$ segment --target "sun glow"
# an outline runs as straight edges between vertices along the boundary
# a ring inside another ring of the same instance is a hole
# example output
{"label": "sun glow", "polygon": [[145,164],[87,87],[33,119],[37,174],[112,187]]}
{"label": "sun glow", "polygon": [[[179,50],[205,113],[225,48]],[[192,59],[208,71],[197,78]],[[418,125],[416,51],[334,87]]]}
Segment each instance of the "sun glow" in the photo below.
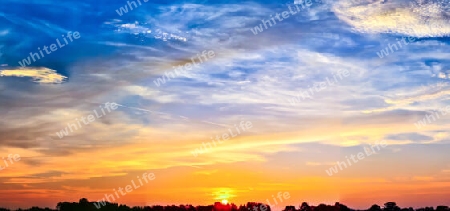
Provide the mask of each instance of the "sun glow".
{"label": "sun glow", "polygon": [[230,188],[217,188],[212,191],[213,199],[214,200],[217,202],[219,202],[219,201],[223,204],[228,204],[230,199],[232,199],[236,197],[237,196],[233,193],[236,191]]}

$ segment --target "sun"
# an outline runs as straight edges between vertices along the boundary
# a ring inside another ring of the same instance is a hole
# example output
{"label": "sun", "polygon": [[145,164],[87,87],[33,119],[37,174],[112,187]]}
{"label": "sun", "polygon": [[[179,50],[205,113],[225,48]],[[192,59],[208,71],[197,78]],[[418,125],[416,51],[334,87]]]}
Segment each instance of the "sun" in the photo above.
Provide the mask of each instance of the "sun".
{"label": "sun", "polygon": [[233,189],[229,188],[214,188],[212,194],[214,197],[213,196],[213,200],[222,204],[223,205],[228,205],[230,200],[236,197],[233,193],[235,192]]}

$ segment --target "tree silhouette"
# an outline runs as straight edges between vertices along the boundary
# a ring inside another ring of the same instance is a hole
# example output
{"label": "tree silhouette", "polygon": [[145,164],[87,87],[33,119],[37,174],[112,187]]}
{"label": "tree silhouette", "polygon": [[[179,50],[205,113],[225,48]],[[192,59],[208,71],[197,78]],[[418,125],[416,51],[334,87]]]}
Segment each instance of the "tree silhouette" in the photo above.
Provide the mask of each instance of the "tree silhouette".
{"label": "tree silhouette", "polygon": [[307,202],[303,202],[300,207],[299,206],[300,211],[311,211],[311,207],[309,206]]}
{"label": "tree silhouette", "polygon": [[450,211],[449,207],[447,206],[437,206],[436,211]]}
{"label": "tree silhouette", "polygon": [[382,211],[381,207],[379,205],[376,204],[372,205],[369,209],[369,211]]}
{"label": "tree silhouette", "polygon": [[[97,209],[93,202],[89,202],[85,197],[76,202],[59,202],[56,206],[56,210],[46,208],[32,207],[28,209],[18,209],[15,211],[271,211],[270,206],[262,203],[254,202],[249,202],[244,205],[240,205],[239,208],[233,204],[224,204],[217,202],[213,205],[204,206],[180,205],[179,206],[173,205],[162,206],[158,205],[141,207],[136,206],[134,207],[129,207],[125,205],[119,205],[116,203],[105,202],[105,205]],[[304,202],[300,205],[298,210],[296,210],[295,206],[286,206],[284,211],[357,211],[337,202],[333,205],[320,204],[317,206],[309,206],[308,202]],[[375,204],[365,211],[450,211],[449,207],[441,205],[436,207],[436,210],[432,207],[419,208],[415,210],[412,207],[400,209],[395,202],[385,202],[383,209],[379,206]],[[7,209],[0,208],[0,211],[11,211]],[[360,211],[364,210],[356,210]]]}
{"label": "tree silhouette", "polygon": [[395,202],[387,202],[384,204],[384,208],[383,211],[400,211],[400,209],[396,204]]}

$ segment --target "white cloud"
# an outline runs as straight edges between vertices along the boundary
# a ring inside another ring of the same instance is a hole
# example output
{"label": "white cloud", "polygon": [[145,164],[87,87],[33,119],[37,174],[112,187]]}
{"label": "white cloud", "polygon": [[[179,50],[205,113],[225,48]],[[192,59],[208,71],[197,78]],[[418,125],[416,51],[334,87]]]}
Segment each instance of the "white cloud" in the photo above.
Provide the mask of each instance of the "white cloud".
{"label": "white cloud", "polygon": [[339,19],[344,21],[358,31],[364,33],[397,33],[411,36],[422,37],[441,37],[450,34],[450,24],[448,18],[448,9],[443,1],[435,1],[424,3],[418,0],[408,3],[400,1],[391,2],[389,1],[372,1],[372,3],[360,3],[361,1],[339,0],[333,7],[333,9]]}

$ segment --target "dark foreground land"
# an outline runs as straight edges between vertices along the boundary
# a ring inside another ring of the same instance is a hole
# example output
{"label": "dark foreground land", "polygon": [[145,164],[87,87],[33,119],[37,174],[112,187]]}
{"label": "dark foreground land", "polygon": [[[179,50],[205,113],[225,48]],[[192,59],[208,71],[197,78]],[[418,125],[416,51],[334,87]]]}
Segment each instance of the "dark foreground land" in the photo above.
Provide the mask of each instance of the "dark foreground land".
{"label": "dark foreground land", "polygon": [[[56,207],[56,209],[33,207],[29,209],[19,209],[15,211],[96,211],[271,211],[270,205],[254,202],[249,202],[245,205],[241,205],[238,207],[233,204],[228,204],[224,205],[217,201],[214,205],[202,206],[182,205],[177,206],[173,205],[163,206],[155,205],[157,206],[133,207],[129,207],[125,205],[120,205],[116,203],[102,202],[103,203],[95,202],[90,202],[84,198],[77,202],[59,202]],[[333,205],[320,204],[317,206],[310,206],[305,201],[297,208],[294,206],[286,206],[283,211],[450,211],[449,206],[437,206],[436,209],[433,207],[428,207],[416,209],[410,208],[401,208],[397,206],[395,202],[386,202],[383,207],[375,204],[366,210],[357,210],[349,208],[346,206],[337,202]],[[0,208],[0,211],[12,211],[8,209]]]}

